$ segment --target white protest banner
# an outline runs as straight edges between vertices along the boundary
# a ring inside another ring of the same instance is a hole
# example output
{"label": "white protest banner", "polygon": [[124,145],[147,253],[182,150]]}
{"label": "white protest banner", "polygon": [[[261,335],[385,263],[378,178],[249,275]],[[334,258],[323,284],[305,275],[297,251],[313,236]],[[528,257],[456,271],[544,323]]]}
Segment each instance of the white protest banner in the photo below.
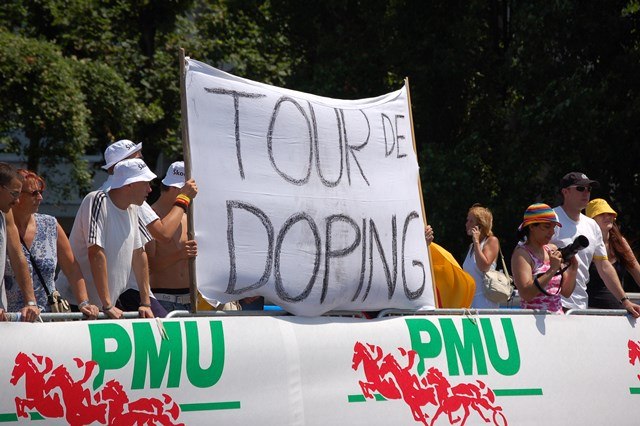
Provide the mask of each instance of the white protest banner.
{"label": "white protest banner", "polygon": [[4,385],[0,402],[0,424],[44,420],[38,424],[128,424],[199,425],[203,424],[320,425],[540,425],[637,425],[640,414],[640,339],[637,320],[627,316],[495,315],[474,317],[427,315],[373,320],[347,318],[243,317],[174,318],[161,320],[162,327],[154,320],[104,321],[77,321],[65,323],[0,323],[3,350],[0,354],[0,382]]}
{"label": "white protest banner", "polygon": [[418,163],[414,152],[406,88],[377,98],[358,100],[335,100],[258,83],[231,75],[199,62],[187,58],[185,73],[186,102],[191,170],[200,190],[194,205],[194,223],[199,252],[196,264],[198,288],[206,298],[224,302],[260,294],[295,314],[313,316],[332,310],[376,310],[386,308],[430,308],[435,307],[431,269],[423,233],[423,221],[418,182]]}

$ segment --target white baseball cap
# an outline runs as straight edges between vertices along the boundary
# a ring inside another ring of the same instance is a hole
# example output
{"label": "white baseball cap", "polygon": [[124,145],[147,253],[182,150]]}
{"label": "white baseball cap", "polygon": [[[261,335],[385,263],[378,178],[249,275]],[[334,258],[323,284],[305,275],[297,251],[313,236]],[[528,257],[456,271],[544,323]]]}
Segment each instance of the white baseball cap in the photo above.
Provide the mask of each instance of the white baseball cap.
{"label": "white baseball cap", "polygon": [[112,177],[111,184],[108,190],[117,189],[129,184],[139,182],[149,182],[158,177],[151,171],[143,160],[138,158],[134,158],[121,161],[117,163],[114,169],[114,173]]}
{"label": "white baseball cap", "polygon": [[170,186],[178,188],[182,188],[185,183],[184,161],[178,161],[171,164],[168,169],[165,177],[162,181],[162,184],[166,186]]}
{"label": "white baseball cap", "polygon": [[101,167],[106,170],[135,153],[142,149],[142,143],[137,144],[129,140],[124,139],[116,142],[107,147],[104,154],[105,160],[105,165]]}

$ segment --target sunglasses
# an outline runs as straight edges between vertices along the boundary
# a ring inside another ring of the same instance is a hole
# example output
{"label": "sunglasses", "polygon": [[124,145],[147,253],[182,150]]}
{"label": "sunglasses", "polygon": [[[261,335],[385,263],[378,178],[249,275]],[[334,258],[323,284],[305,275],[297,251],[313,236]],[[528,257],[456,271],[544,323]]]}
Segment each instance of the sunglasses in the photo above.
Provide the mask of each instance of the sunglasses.
{"label": "sunglasses", "polygon": [[574,186],[575,189],[579,192],[583,192],[585,191],[590,192],[592,191],[592,187],[590,186]]}
{"label": "sunglasses", "polygon": [[33,197],[37,197],[38,195],[43,196],[43,190],[35,190],[33,191],[20,191],[23,193],[29,194]]}
{"label": "sunglasses", "polygon": [[20,195],[20,191],[18,191],[10,190],[7,186],[3,185],[1,185],[14,199],[18,199]]}

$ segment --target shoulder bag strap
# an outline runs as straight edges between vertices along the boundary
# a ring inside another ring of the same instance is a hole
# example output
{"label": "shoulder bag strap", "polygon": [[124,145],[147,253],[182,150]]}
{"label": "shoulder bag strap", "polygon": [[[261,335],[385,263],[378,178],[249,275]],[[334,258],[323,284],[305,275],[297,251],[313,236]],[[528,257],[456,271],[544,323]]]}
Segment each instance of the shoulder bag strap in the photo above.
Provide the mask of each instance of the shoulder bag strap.
{"label": "shoulder bag strap", "polygon": [[511,278],[508,271],[504,258],[503,254],[500,247],[499,248],[499,253],[501,258],[501,262],[503,267],[503,271],[506,276],[510,279]]}
{"label": "shoulder bag strap", "polygon": [[33,268],[37,274],[48,297],[50,296],[50,292],[42,275],[42,274],[37,265],[36,260],[29,249],[27,247],[22,237],[20,235],[20,239],[23,246],[29,254],[31,264]]}

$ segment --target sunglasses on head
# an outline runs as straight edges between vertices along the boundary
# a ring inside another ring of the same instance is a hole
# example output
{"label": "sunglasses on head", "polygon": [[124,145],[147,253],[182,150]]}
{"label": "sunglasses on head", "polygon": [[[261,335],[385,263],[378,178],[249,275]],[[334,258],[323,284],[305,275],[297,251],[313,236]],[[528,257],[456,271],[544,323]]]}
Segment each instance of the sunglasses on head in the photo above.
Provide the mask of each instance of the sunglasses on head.
{"label": "sunglasses on head", "polygon": [[592,187],[590,186],[586,186],[578,185],[573,187],[579,192],[583,192],[585,191],[590,192],[592,191]]}

